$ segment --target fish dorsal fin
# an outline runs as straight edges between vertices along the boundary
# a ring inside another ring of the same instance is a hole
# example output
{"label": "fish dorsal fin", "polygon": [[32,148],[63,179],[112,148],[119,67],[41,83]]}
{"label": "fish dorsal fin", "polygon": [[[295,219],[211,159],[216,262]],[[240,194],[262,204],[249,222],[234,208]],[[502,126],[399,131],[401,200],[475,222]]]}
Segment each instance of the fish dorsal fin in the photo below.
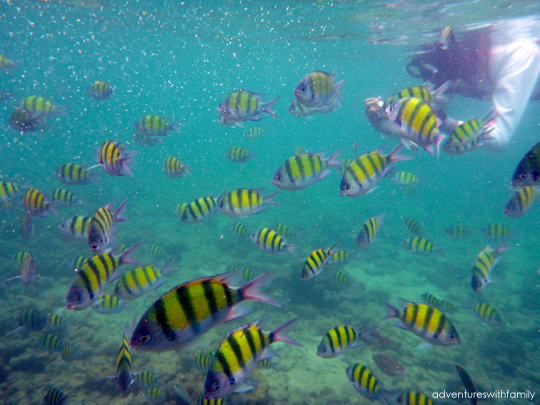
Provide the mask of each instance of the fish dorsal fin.
{"label": "fish dorsal fin", "polygon": [[260,327],[264,321],[265,319],[265,313],[258,318],[251,322],[240,325],[236,327],[229,332],[227,334],[224,339],[222,343],[228,339],[228,337],[237,332],[241,330],[245,330],[251,327],[251,326],[255,326]]}

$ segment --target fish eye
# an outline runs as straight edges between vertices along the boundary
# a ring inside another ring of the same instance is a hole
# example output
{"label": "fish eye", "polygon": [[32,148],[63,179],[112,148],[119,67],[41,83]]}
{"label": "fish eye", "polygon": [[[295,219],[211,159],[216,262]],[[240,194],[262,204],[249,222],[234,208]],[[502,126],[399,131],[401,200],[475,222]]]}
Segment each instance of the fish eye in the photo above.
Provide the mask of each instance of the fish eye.
{"label": "fish eye", "polygon": [[276,180],[279,181],[283,180],[282,179],[282,176],[278,175],[277,177],[276,175]]}
{"label": "fish eye", "polygon": [[347,185],[343,188],[346,190],[350,190],[351,186],[350,188],[350,185]]}
{"label": "fish eye", "polygon": [[450,335],[450,339],[454,339],[454,335]]}
{"label": "fish eye", "polygon": [[149,341],[152,338],[148,335],[142,335],[139,339],[139,340],[141,343],[145,343]]}
{"label": "fish eye", "polygon": [[520,179],[526,179],[528,176],[528,174],[526,173],[521,173],[519,176]]}
{"label": "fish eye", "polygon": [[216,382],[212,387],[212,390],[215,392],[217,392],[219,389],[220,388],[220,384]]}
{"label": "fish eye", "polygon": [[324,346],[321,350],[321,352],[326,352],[326,348]]}
{"label": "fish eye", "polygon": [[75,298],[76,301],[80,301],[81,299],[81,295],[77,295]]}

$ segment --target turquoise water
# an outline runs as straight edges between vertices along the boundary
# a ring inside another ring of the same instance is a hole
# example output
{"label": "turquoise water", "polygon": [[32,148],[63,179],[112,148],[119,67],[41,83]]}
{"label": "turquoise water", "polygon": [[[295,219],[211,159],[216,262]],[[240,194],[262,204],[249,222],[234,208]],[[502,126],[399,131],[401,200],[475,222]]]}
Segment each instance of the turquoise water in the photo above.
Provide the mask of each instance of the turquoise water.
{"label": "turquoise water", "polygon": [[[463,390],[453,365],[460,364],[468,371],[479,390],[535,391],[540,383],[537,367],[539,284],[538,209],[534,204],[527,216],[513,220],[501,212],[512,192],[508,183],[519,160],[538,140],[538,103],[530,103],[507,151],[496,156],[479,150],[460,157],[442,153],[438,160],[421,150],[413,154],[415,159],[396,163],[397,170],[413,172],[421,179],[417,195],[407,195],[387,178],[375,192],[356,198],[339,197],[340,174],[335,173],[299,192],[282,191],[275,199],[281,204],[262,214],[236,220],[218,212],[200,224],[183,224],[174,211],[179,204],[234,188],[265,188],[265,195],[278,189],[270,183],[277,169],[300,145],[310,152],[332,152],[344,147],[341,158],[353,158],[385,144],[388,152],[397,142],[382,139],[364,115],[364,99],[375,96],[386,97],[410,85],[421,84],[404,71],[414,46],[437,39],[440,27],[451,24],[458,34],[468,25],[537,12],[538,3],[493,1],[453,3],[405,2],[383,7],[381,2],[80,2],[3,1],[2,54],[19,64],[19,69],[0,72],[3,90],[16,99],[4,101],[0,181],[23,181],[47,194],[59,187],[71,190],[83,203],[58,208],[58,214],[34,219],[34,236],[27,242],[18,235],[23,206],[1,213],[2,280],[19,274],[20,266],[9,258],[20,250],[34,255],[36,272],[43,277],[26,286],[18,280],[0,284],[0,403],[10,404],[41,404],[47,390],[57,387],[69,396],[70,404],[150,404],[136,384],[123,393],[115,382],[101,379],[115,374],[116,357],[125,325],[172,287],[191,280],[223,273],[231,266],[250,268],[256,275],[275,269],[278,277],[265,291],[285,304],[280,310],[254,303],[252,314],[215,327],[202,338],[206,346],[158,354],[132,349],[133,372],[152,371],[158,375],[169,405],[181,403],[173,387],[181,382],[194,399],[202,394],[205,375],[194,367],[195,355],[216,349],[229,330],[268,312],[267,330],[295,317],[301,318],[290,334],[304,346],[284,345],[274,369],[255,369],[256,390],[229,398],[243,404],[356,404],[370,401],[348,386],[345,368],[356,363],[365,364],[393,395],[412,389],[426,393]],[[168,256],[175,256],[179,272],[168,276],[168,284],[131,304],[131,310],[105,316],[88,309],[76,312],[65,309],[65,298],[75,275],[66,262],[80,255],[91,256],[87,241],[65,241],[57,226],[72,215],[92,215],[97,208],[113,200],[115,208],[126,198],[128,222],[118,224],[113,243],[128,245],[145,240],[136,257],[143,265],[157,261],[146,253],[151,242],[160,245]],[[401,297],[418,303],[426,291],[459,307],[446,313],[460,334],[461,345],[414,350],[422,341],[409,332],[392,327],[392,319],[379,323],[386,313],[384,299],[397,306]],[[113,177],[101,172],[99,180],[83,186],[63,186],[52,172],[68,161],[89,167],[96,164],[95,149],[108,138],[124,143],[127,151],[139,151],[132,167],[135,177]],[[345,81],[341,110],[303,120],[287,113],[297,83],[312,70],[324,70]],[[358,250],[354,238],[367,218],[387,213],[374,243],[346,265],[328,267],[314,280],[299,281],[303,263],[313,250],[334,245],[351,253]],[[265,101],[282,95],[275,108],[279,121],[266,116],[259,123],[247,122],[244,128],[222,126],[218,121],[218,104],[237,87],[265,94]],[[480,232],[489,222],[511,226],[510,249],[495,270],[496,282],[477,295],[470,288],[470,274],[477,255],[488,244],[497,245]],[[378,327],[378,332],[393,343],[365,343],[362,348],[348,350],[344,358],[324,359],[316,356],[317,346],[325,333],[339,323]],[[20,134],[7,124],[16,103],[33,94],[66,106],[67,116],[47,116],[45,130]],[[230,231],[235,221],[245,224],[249,234],[280,221],[298,233],[286,240],[298,246],[297,255],[273,256],[260,252],[248,238],[241,238]],[[154,147],[144,147],[133,142],[133,122],[149,113],[181,121],[180,128]],[[426,257],[409,254],[400,242],[412,236],[403,225],[401,217],[414,217],[421,225],[425,237],[446,250],[444,256]],[[28,307],[67,318],[64,327],[13,333],[21,310]],[[59,354],[40,350],[39,339],[46,333],[54,333],[84,353],[69,364]],[[455,97],[447,113],[464,121],[488,113],[491,103]],[[503,326],[488,327],[466,307],[481,300],[495,307],[503,319]],[[394,378],[380,371],[371,355],[384,354],[402,363],[408,374]],[[192,175],[172,180],[163,173],[162,164],[171,155],[190,165]],[[115,87],[110,100],[96,101],[87,96],[86,88],[95,80],[105,80]],[[229,162],[224,154],[230,146],[242,146],[257,156],[244,164]],[[453,225],[466,225],[473,233],[465,239],[452,239],[443,232]],[[260,140],[245,139],[245,129],[259,125],[267,131]],[[352,279],[348,287],[333,281],[336,269]],[[396,39],[382,44],[370,44],[371,37]],[[351,147],[356,140],[359,145],[357,155]]]}

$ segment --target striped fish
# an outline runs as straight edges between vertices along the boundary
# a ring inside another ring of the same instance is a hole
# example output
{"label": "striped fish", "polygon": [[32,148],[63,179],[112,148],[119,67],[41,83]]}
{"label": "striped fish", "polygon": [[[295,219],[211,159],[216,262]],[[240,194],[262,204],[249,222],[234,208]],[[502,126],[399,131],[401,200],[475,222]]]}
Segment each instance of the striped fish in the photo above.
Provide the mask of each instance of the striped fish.
{"label": "striped fish", "polygon": [[233,146],[227,150],[225,154],[228,159],[232,162],[237,163],[244,163],[248,161],[250,159],[255,159],[255,153],[249,153],[246,149],[239,147]]}
{"label": "striped fish", "polygon": [[85,167],[72,163],[66,163],[61,166],[54,172],[56,176],[62,183],[70,185],[83,185],[98,179],[97,174],[89,173],[89,170],[93,169],[94,167],[87,169]]}
{"label": "striped fish", "polygon": [[218,206],[219,211],[228,216],[235,218],[241,218],[262,213],[268,209],[267,205],[281,205],[271,199],[281,191],[279,190],[265,196],[260,195],[264,188],[260,189],[238,189],[230,192],[220,199]]}
{"label": "striped fish", "polygon": [[43,399],[43,401],[44,405],[62,405],[67,404],[67,399],[68,395],[65,394],[58,389],[57,388],[53,388],[48,391]]}
{"label": "striped fish", "polygon": [[364,224],[356,237],[356,245],[360,248],[366,248],[370,246],[373,240],[378,232],[379,228],[383,223],[386,212],[376,217],[373,217],[367,220]]}
{"label": "striped fish", "polygon": [[11,114],[9,120],[9,125],[17,131],[19,131],[22,133],[34,131],[40,129],[44,127],[41,117],[42,114],[36,114],[25,110],[20,108],[16,108]]}
{"label": "striped fish", "polygon": [[299,103],[310,108],[323,107],[323,106],[335,103],[340,107],[340,101],[342,98],[340,90],[344,83],[344,80],[334,84],[335,76],[323,71],[314,71],[303,78],[297,86],[294,93]]}
{"label": "striped fish", "polygon": [[294,318],[272,331],[268,332],[261,329],[261,317],[253,322],[236,327],[226,335],[211,363],[204,385],[204,396],[206,400],[226,397],[241,386],[249,389],[246,379],[257,365],[258,361],[275,356],[275,354],[269,347],[272,343],[283,342],[299,346],[303,346],[287,335],[288,330],[292,328],[299,318]]}
{"label": "striped fish", "polygon": [[100,294],[101,295],[106,286],[122,275],[118,267],[124,265],[134,265],[138,264],[132,258],[136,249],[141,242],[139,242],[116,257],[110,253],[99,254],[91,257],[81,269],[76,273],[76,277],[71,286],[66,299],[67,300],[66,309],[83,310],[94,304]]}
{"label": "striped fish", "polygon": [[288,226],[279,222],[275,224],[274,229],[275,231],[283,237],[286,237],[293,236],[294,233],[292,229]]}
{"label": "striped fish", "polygon": [[334,253],[333,250],[337,243],[333,247],[326,251],[323,248],[315,250],[309,255],[304,264],[301,275],[301,280],[304,281],[315,277],[320,274],[323,270],[331,255]]}
{"label": "striped fish", "polygon": [[[122,342],[119,349],[117,357],[116,380],[122,391],[126,391],[134,382],[134,375],[132,371],[132,362],[131,355],[130,338],[131,332],[129,322],[125,328],[123,335]],[[135,318],[133,320],[132,327],[134,324]]]}
{"label": "striped fish", "polygon": [[82,354],[80,351],[70,346],[65,346],[62,351],[61,356],[62,360],[63,360],[68,363],[81,356]]}
{"label": "striped fish", "polygon": [[56,215],[57,213],[54,208],[55,202],[47,202],[45,194],[34,188],[29,188],[24,194],[22,198],[23,207],[30,216],[34,217],[38,216],[42,217],[46,217],[48,215],[48,211]]}
{"label": "striped fish", "polygon": [[248,281],[253,280],[255,276],[255,273],[251,270],[247,268],[244,268],[242,269],[243,273],[243,280]]}
{"label": "striped fish", "polygon": [[162,387],[156,386],[158,387],[153,387],[148,389],[144,391],[144,395],[149,399],[156,402],[162,402],[165,400],[166,396],[164,391]]}
{"label": "striped fish", "polygon": [[169,157],[164,161],[163,169],[167,176],[171,178],[177,178],[182,177],[185,175],[191,175],[189,168],[193,165],[184,165],[181,160],[174,157]]}
{"label": "striped fish", "polygon": [[46,316],[47,325],[49,325],[57,327],[64,325],[65,322],[64,318],[60,317],[60,316],[53,313],[47,313]]}
{"label": "striped fish", "polygon": [[151,265],[136,268],[129,271],[118,279],[118,281],[114,290],[114,295],[125,300],[131,301],[142,297],[166,283],[168,281],[163,276],[179,270],[169,267],[175,258],[171,258],[163,267],[161,270]]}
{"label": "striped fish", "polygon": [[258,127],[254,127],[247,129],[244,133],[244,137],[250,140],[254,140],[262,138],[265,134],[266,132],[264,128]]}
{"label": "striped fish", "polygon": [[121,312],[125,309],[129,308],[129,302],[120,299],[114,295],[105,294],[97,297],[96,302],[91,307],[95,312],[103,315],[107,315]]}
{"label": "striped fish", "polygon": [[105,81],[99,80],[93,82],[87,89],[87,93],[95,100],[100,101],[108,99],[112,96],[113,92],[113,87]]}
{"label": "striped fish", "polygon": [[245,237],[247,236],[247,231],[246,227],[242,224],[238,222],[233,225],[232,230],[234,233],[240,236]]}
{"label": "striped fish", "polygon": [[402,160],[409,160],[413,157],[397,154],[403,145],[401,143],[387,155],[382,154],[380,148],[374,151],[359,156],[346,168],[341,181],[340,192],[340,196],[358,197],[368,193],[374,191],[377,183],[392,172],[394,167],[389,164]]}
{"label": "striped fish", "polygon": [[24,261],[27,256],[32,255],[28,252],[25,252],[21,251],[16,253],[11,257],[12,260],[20,264]]}
{"label": "striped fish", "polygon": [[342,164],[337,158],[343,149],[339,149],[328,158],[324,158],[324,153],[309,153],[299,154],[285,161],[276,172],[271,183],[284,190],[291,191],[295,191],[307,188],[307,187],[331,174],[330,168],[338,166]]}
{"label": "striped fish", "polygon": [[33,227],[32,216],[25,211],[21,217],[20,230],[21,237],[25,240],[30,240],[33,235],[34,228]]}
{"label": "striped fish", "polygon": [[535,186],[540,184],[540,141],[530,150],[527,153],[521,160],[514,172],[511,183],[513,187]]}
{"label": "striped fish", "polygon": [[242,270],[236,271],[215,276],[201,278],[181,284],[162,296],[148,309],[140,320],[131,338],[131,345],[139,349],[159,352],[173,350],[184,347],[214,327],[225,322],[235,319],[248,313],[251,309],[246,305],[237,306],[243,301],[250,300],[265,302],[276,306],[280,306],[275,300],[260,293],[261,288],[271,283],[275,276],[274,272],[267,272],[239,287],[232,287],[242,278]]}
{"label": "striped fish", "polygon": [[294,256],[296,256],[295,250],[297,245],[293,245],[286,243],[284,239],[275,231],[269,228],[263,228],[258,230],[258,231],[251,235],[251,239],[259,249],[265,253],[281,256],[287,251]]}
{"label": "striped fish", "polygon": [[402,218],[402,220],[405,226],[409,231],[415,235],[422,235],[422,233],[420,229],[420,225],[415,219],[411,217],[406,217],[408,218]]}
{"label": "striped fish", "polygon": [[198,370],[204,373],[208,371],[213,355],[212,357],[206,354],[202,353],[202,354],[197,355],[195,359],[195,364]]}
{"label": "striped fish", "polygon": [[445,300],[441,300],[440,305],[440,306],[446,310],[451,311],[455,309],[455,306],[450,302]]}
{"label": "striped fish", "polygon": [[118,222],[124,222],[128,220],[121,215],[128,200],[124,200],[114,213],[110,212],[111,203],[97,209],[94,214],[89,224],[88,237],[88,243],[92,251],[95,252],[102,251],[107,246],[114,231],[113,226]]}
{"label": "striped fish", "polygon": [[222,193],[217,199],[212,196],[210,196],[199,198],[189,203],[183,203],[177,207],[176,211],[183,223],[198,223],[204,221],[218,210],[218,206],[225,193]]}
{"label": "striped fish", "polygon": [[405,172],[396,172],[391,178],[391,180],[395,182],[397,185],[402,186],[416,186],[419,182],[419,180],[417,176],[411,173]]}
{"label": "striped fish", "polygon": [[393,95],[386,99],[382,107],[384,111],[391,105],[406,97],[414,97],[422,100],[429,104],[433,105],[437,102],[442,103],[450,102],[443,92],[447,91],[451,84],[451,81],[447,81],[436,90],[433,85],[427,86],[411,86]]}
{"label": "striped fish", "polygon": [[403,405],[435,405],[432,399],[424,394],[417,392],[413,391],[409,391],[403,393],[398,396],[396,400],[398,404]]}
{"label": "striped fish", "polygon": [[34,258],[32,254],[27,254],[23,259],[21,263],[21,270],[20,275],[4,280],[5,282],[13,280],[19,278],[25,284],[29,284],[37,277],[42,277],[39,275],[35,275],[34,264]]}
{"label": "striped fish", "polygon": [[61,352],[66,345],[58,336],[51,334],[46,334],[41,337],[39,341],[41,348],[47,351],[52,352]]}
{"label": "striped fish", "polygon": [[383,388],[383,384],[379,381],[371,371],[361,364],[356,363],[346,369],[346,374],[348,379],[354,388],[362,395],[370,399],[381,400],[385,400],[388,404],[392,404],[392,402],[386,398],[387,393]]}
{"label": "striped fish", "polygon": [[0,201],[11,200],[15,198],[20,196],[23,192],[23,187],[25,186],[20,186],[13,182],[0,182]]}
{"label": "striped fish", "polygon": [[79,216],[74,216],[67,219],[60,225],[58,227],[65,237],[70,239],[79,240],[88,240],[88,238],[90,227],[91,217]]}
{"label": "striped fish", "polygon": [[434,306],[440,306],[441,302],[438,298],[433,295],[428,293],[425,293],[421,295],[422,298],[425,302]]}
{"label": "striped fish", "polygon": [[446,26],[441,29],[441,34],[440,39],[441,49],[446,50],[447,50],[455,45],[456,41],[455,35],[451,27],[450,26]]}
{"label": "striped fish", "polygon": [[142,371],[144,372],[140,372],[135,375],[135,382],[140,388],[145,389],[153,388],[155,386],[159,385],[156,375],[152,372]]}
{"label": "striped fish", "polygon": [[47,319],[37,310],[30,308],[24,308],[20,313],[17,318],[18,328],[15,330],[22,330],[37,331],[41,330],[45,327],[47,323]]}
{"label": "striped fish", "polygon": [[461,155],[472,151],[480,147],[487,140],[493,139],[490,134],[495,128],[495,126],[486,126],[498,116],[496,110],[492,110],[483,121],[476,119],[470,120],[461,124],[452,132],[451,137],[446,143],[443,148],[444,151],[453,155]]}
{"label": "striped fish", "polygon": [[133,157],[137,152],[125,152],[123,146],[117,142],[108,140],[102,143],[101,146],[97,149],[96,154],[99,160],[99,166],[101,166],[108,175],[115,176],[127,176],[134,177],[134,176],[128,164],[133,160]]}
{"label": "striped fish", "polygon": [[409,302],[404,300],[404,306],[402,310],[398,310],[387,302],[385,303],[390,313],[382,320],[393,318],[398,318],[399,320],[397,327],[407,330],[424,340],[430,344],[438,346],[448,346],[461,343],[459,336],[456,329],[447,317],[437,309],[430,305],[426,304]]}
{"label": "striped fish", "polygon": [[70,205],[76,202],[80,202],[80,200],[71,192],[67,190],[63,189],[54,189],[51,193],[51,199],[54,201],[61,201],[65,203],[66,205]]}
{"label": "striped fish", "polygon": [[362,345],[361,340],[373,340],[368,336],[368,332],[372,331],[375,328],[371,328],[362,330],[359,325],[338,325],[326,333],[319,344],[317,350],[317,356],[324,358],[332,358],[341,354],[346,350],[359,347]]}
{"label": "striped fish", "polygon": [[473,306],[473,310],[476,315],[487,322],[490,326],[498,326],[502,324],[502,320],[499,314],[496,309],[489,305],[485,303],[477,303]]}
{"label": "striped fish", "polygon": [[152,256],[157,257],[155,258],[160,258],[165,256],[165,253],[162,248],[155,244],[151,244],[148,250],[148,253]]}
{"label": "striped fish", "polygon": [[505,238],[497,247],[494,251],[490,246],[488,246],[480,252],[477,258],[472,270],[471,285],[474,291],[478,292],[483,290],[487,283],[491,282],[491,273],[500,260],[500,254],[511,248],[503,246],[506,244],[507,238]]}
{"label": "striped fish", "polygon": [[471,232],[470,232],[469,228],[462,226],[456,226],[450,227],[445,230],[446,234],[455,238],[459,238],[467,236],[469,236]]}
{"label": "striped fish", "polygon": [[503,212],[507,215],[512,218],[518,218],[525,215],[529,211],[530,207],[534,201],[538,199],[540,195],[540,187],[526,186],[516,191],[507,203],[505,207]]}
{"label": "striped fish", "polygon": [[279,100],[280,96],[266,103],[261,102],[261,95],[245,90],[239,89],[241,90],[236,90],[224,99],[220,104],[218,108],[220,115],[220,123],[228,126],[239,125],[244,121],[250,120],[253,121],[258,121],[263,119],[262,113],[264,112],[270,115],[273,119],[278,119],[274,112],[269,108]]}
{"label": "striped fish", "polygon": [[156,115],[146,115],[138,120],[134,125],[135,129],[138,133],[146,136],[150,136],[155,137],[160,136],[160,137],[169,135],[171,131],[180,131],[178,126],[181,120],[176,121],[171,123],[168,118]]}
{"label": "striped fish", "polygon": [[421,99],[414,97],[406,97],[392,104],[386,109],[389,119],[400,127],[408,138],[402,138],[402,142],[409,148],[414,145],[423,147],[426,151],[432,155],[434,154],[434,148],[436,148],[438,158],[440,145],[446,136],[440,133],[438,129],[438,119],[432,107],[427,103]]}
{"label": "striped fish", "polygon": [[446,248],[435,248],[435,245],[427,239],[417,236],[415,236],[401,242],[407,249],[411,253],[427,256],[434,256],[437,254],[443,255],[442,254]]}
{"label": "striped fish", "polygon": [[66,106],[59,106],[54,104],[50,101],[42,97],[38,96],[28,96],[22,100],[20,107],[25,110],[34,113],[45,114],[50,115],[48,114],[58,113],[66,116],[65,110]]}
{"label": "striped fish", "polygon": [[351,284],[351,282],[348,276],[345,274],[339,271],[336,271],[334,276],[334,280],[340,284],[349,285]]}
{"label": "striped fish", "polygon": [[7,211],[5,212],[12,211],[14,208],[14,206],[12,202],[10,201],[1,201],[0,204],[0,209],[3,211]]}
{"label": "striped fish", "polygon": [[354,252],[350,254],[346,251],[342,250],[344,251],[340,251],[332,253],[329,258],[327,262],[327,264],[331,265],[342,264],[340,265],[346,264],[352,259],[360,253],[358,252]]}
{"label": "striped fish", "polygon": [[492,239],[496,239],[506,237],[510,235],[511,231],[510,227],[500,224],[489,224],[486,228],[482,229],[485,236]]}

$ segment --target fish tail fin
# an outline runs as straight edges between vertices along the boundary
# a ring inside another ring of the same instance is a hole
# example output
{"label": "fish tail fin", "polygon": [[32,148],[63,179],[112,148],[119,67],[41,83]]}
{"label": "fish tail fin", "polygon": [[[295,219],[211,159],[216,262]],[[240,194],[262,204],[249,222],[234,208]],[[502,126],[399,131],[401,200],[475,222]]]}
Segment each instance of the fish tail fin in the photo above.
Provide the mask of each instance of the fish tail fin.
{"label": "fish tail fin", "polygon": [[293,244],[288,244],[287,246],[286,244],[285,250],[292,254],[292,255],[296,257],[297,256],[296,250],[298,246]]}
{"label": "fish tail fin", "polygon": [[120,263],[123,265],[139,265],[138,261],[133,258],[134,255],[138,250],[143,241],[142,240],[137,242],[129,248],[120,254]]}
{"label": "fish tail fin", "polygon": [[66,109],[68,105],[61,105],[59,106],[55,106],[54,111],[55,112],[63,116],[68,117],[70,116],[66,113]]}
{"label": "fish tail fin", "polygon": [[256,153],[249,153],[247,157],[247,159],[256,159]]}
{"label": "fish tail fin", "polygon": [[343,162],[339,160],[338,161],[338,156],[339,156],[343,149],[342,147],[335,152],[327,159],[327,163],[328,167],[338,167],[343,165]]}
{"label": "fish tail fin", "polygon": [[280,95],[279,94],[276,98],[264,104],[263,111],[270,115],[273,118],[277,120],[278,120],[277,116],[274,114],[276,113],[269,108],[274,104],[280,99]]}
{"label": "fish tail fin", "polygon": [[342,100],[341,89],[341,88],[345,82],[345,80],[342,80],[334,85],[334,88],[337,99],[339,100],[336,104],[341,107],[340,103],[339,102],[340,101]]}
{"label": "fish tail fin", "polygon": [[179,120],[170,124],[170,128],[171,130],[180,132],[181,131],[179,127],[179,125],[182,121],[182,119]]}
{"label": "fish tail fin", "polygon": [[189,168],[193,166],[191,165],[184,165],[182,169],[185,175],[192,176],[192,174],[189,169]]}
{"label": "fish tail fin", "polygon": [[382,214],[376,217],[378,222],[379,222],[379,226],[383,224],[384,223],[384,219],[386,215],[386,212],[383,212]]}
{"label": "fish tail fin", "polygon": [[48,202],[47,207],[46,209],[51,212],[55,215],[58,215],[58,213],[55,208],[55,205],[60,204],[58,203],[62,202],[61,200],[58,200],[54,201]]}
{"label": "fish tail fin", "polygon": [[442,103],[449,103],[450,101],[449,97],[445,94],[444,94],[449,88],[452,83],[452,80],[449,80],[443,84],[437,89],[435,90],[433,94],[434,98],[434,101]]}
{"label": "fish tail fin", "polygon": [[127,199],[121,203],[121,204],[113,214],[113,215],[115,218],[116,222],[124,222],[128,220],[126,217],[122,216],[122,212],[125,208],[127,201]]}
{"label": "fish tail fin", "polygon": [[121,160],[121,164],[122,174],[124,175],[128,174],[127,175],[131,177],[135,177],[130,167],[130,164],[133,163],[134,159],[134,155],[132,154],[126,154]]}
{"label": "fish tail fin", "polygon": [[503,252],[512,248],[511,246],[505,246],[508,241],[509,237],[510,236],[507,236],[500,242],[496,249],[497,253],[499,254]]}
{"label": "fish tail fin", "polygon": [[490,123],[497,118],[498,118],[499,115],[496,109],[495,108],[491,110],[483,120],[484,125],[486,125]]}
{"label": "fish tail fin", "polygon": [[287,335],[288,330],[292,328],[296,324],[299,319],[300,318],[296,317],[288,321],[277,328],[271,332],[272,337],[274,342],[282,342],[292,344],[298,346],[303,347],[303,345]]}
{"label": "fish tail fin", "polygon": [[260,291],[261,288],[270,284],[274,279],[276,275],[276,271],[270,271],[264,273],[240,287],[242,295],[245,300],[251,300],[263,302],[278,307],[282,305],[272,298],[265,295]]}
{"label": "fish tail fin", "polygon": [[400,143],[388,154],[388,158],[390,162],[394,162],[404,160],[410,160],[414,158],[412,156],[404,155],[399,155],[398,152],[403,148],[404,144]]}
{"label": "fish tail fin", "polygon": [[177,272],[181,269],[179,269],[170,267],[173,262],[174,262],[175,258],[173,255],[166,263],[165,263],[161,270],[162,274],[167,274]]}
{"label": "fish tail fin", "polygon": [[390,312],[381,320],[384,320],[392,318],[399,318],[399,310],[386,301],[383,302],[385,303],[387,310]]}
{"label": "fish tail fin", "polygon": [[268,195],[263,197],[264,204],[271,205],[281,206],[282,205],[278,202],[273,201],[272,198],[281,192],[281,190],[278,190]]}

